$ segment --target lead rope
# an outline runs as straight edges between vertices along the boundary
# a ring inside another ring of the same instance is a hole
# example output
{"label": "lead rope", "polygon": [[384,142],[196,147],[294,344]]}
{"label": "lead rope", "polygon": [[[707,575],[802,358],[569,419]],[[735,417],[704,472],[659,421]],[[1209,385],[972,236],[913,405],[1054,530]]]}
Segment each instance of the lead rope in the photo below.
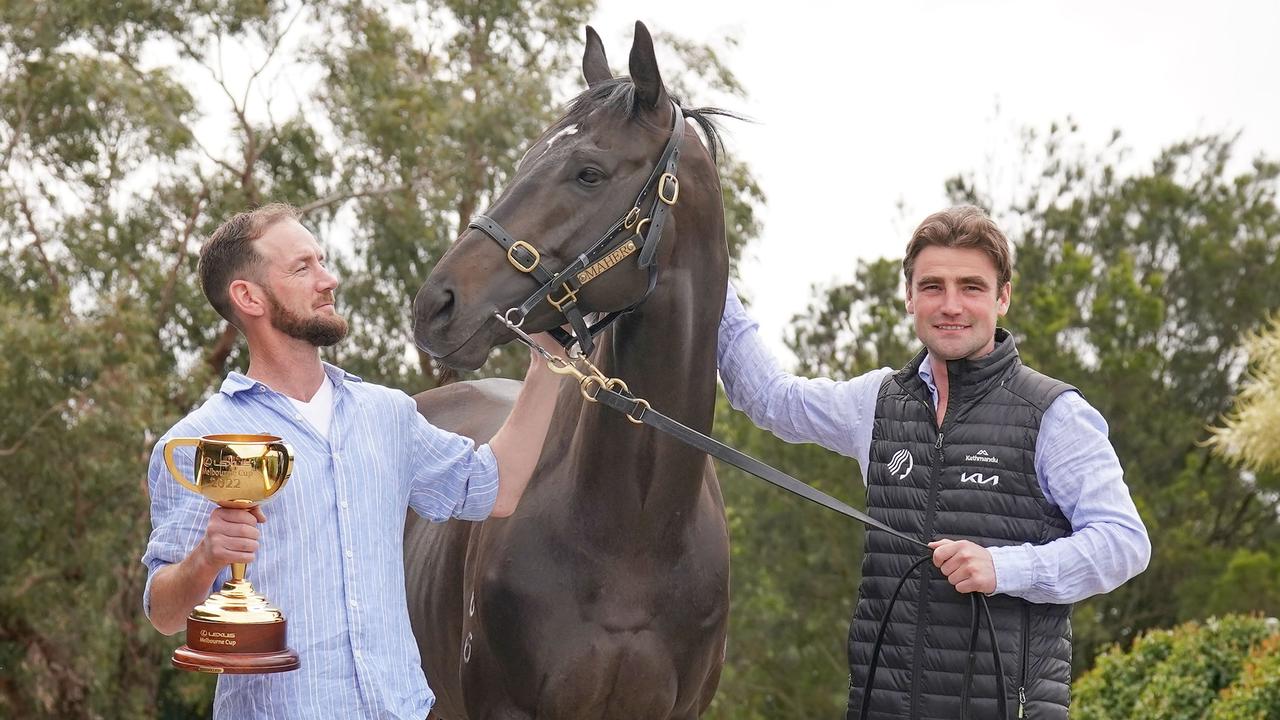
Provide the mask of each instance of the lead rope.
{"label": "lead rope", "polygon": [[[567,360],[551,353],[539,345],[521,328],[523,316],[515,323],[507,317],[495,311],[495,316],[515,334],[518,340],[542,357],[553,373],[574,377],[584,398],[590,402],[603,404],[620,412],[632,423],[649,425],[691,446],[775,485],[867,525],[925,549],[929,553],[914,562],[900,578],[880,623],[872,654],[859,718],[866,719],[883,640],[892,612],[902,588],[913,573],[932,557],[932,549],[925,543],[891,527],[804,483],[654,410],[646,400],[632,396],[625,382],[616,378],[608,378],[582,354],[571,354]],[[970,638],[962,697],[961,720],[968,718],[969,696],[980,624],[979,606],[986,619],[996,674],[999,718],[1008,718],[1006,688],[998,646],[986,596],[978,592],[972,592]]]}

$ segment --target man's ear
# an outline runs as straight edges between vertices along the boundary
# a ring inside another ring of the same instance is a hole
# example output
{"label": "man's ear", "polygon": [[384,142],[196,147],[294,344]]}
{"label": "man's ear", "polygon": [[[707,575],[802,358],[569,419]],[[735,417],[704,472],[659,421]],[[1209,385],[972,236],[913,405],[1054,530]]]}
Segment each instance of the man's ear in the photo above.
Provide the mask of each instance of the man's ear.
{"label": "man's ear", "polygon": [[1002,317],[1005,316],[1011,303],[1011,282],[1006,282],[999,292],[997,300],[997,305],[998,315]]}
{"label": "man's ear", "polygon": [[260,287],[246,280],[238,279],[231,282],[228,289],[230,302],[234,310],[241,318],[261,317],[268,313],[264,295]]}
{"label": "man's ear", "polygon": [[908,315],[913,315],[915,311],[913,295],[909,282],[906,287],[906,311]]}

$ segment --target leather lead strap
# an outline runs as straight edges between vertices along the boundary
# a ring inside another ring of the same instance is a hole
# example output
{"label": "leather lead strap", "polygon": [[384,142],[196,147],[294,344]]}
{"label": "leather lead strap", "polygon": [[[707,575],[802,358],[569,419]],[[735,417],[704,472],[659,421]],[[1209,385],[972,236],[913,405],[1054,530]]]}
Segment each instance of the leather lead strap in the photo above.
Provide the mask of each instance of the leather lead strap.
{"label": "leather lead strap", "polygon": [[814,488],[756,459],[686,426],[639,402],[609,389],[600,389],[595,397],[600,403],[620,412],[637,421],[664,432],[693,447],[792,493],[912,544],[920,547],[931,553],[927,543],[897,530],[833,497]]}
{"label": "leather lead strap", "polygon": [[[924,549],[927,554],[915,561],[901,577],[881,621],[872,655],[859,718],[866,719],[883,640],[892,611],[901,590],[911,574],[932,558],[932,550],[925,542],[901,532],[781,471],[680,423],[651,408],[647,403],[606,388],[600,388],[594,397],[598,402],[622,413],[634,422],[642,423],[667,434],[684,443],[779,487],[864,524]],[[995,668],[997,687],[997,704],[1000,719],[1007,718],[1007,692],[998,645],[986,596],[976,592],[970,595],[973,609],[968,661],[972,663],[977,644],[980,616],[979,609],[986,620]],[[967,681],[961,711],[967,717],[969,702],[969,689]],[[966,667],[966,680],[971,680],[972,664]]]}

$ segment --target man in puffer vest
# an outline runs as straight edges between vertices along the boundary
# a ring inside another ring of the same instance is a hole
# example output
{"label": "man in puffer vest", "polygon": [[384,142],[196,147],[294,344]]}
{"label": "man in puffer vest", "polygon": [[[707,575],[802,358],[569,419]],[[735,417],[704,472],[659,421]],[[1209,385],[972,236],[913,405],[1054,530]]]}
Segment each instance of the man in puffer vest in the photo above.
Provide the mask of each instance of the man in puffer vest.
{"label": "man in puffer vest", "polygon": [[[901,370],[882,368],[846,381],[801,378],[782,372],[760,339],[731,286],[719,332],[718,366],[731,404],[787,442],[812,442],[858,460],[867,482],[868,513],[889,526],[930,544],[934,554],[903,583],[879,649],[867,712],[862,709],[878,631],[896,587],[922,553],[919,548],[879,530],[868,529],[858,600],[849,634],[850,682],[848,720],[997,718],[1001,685],[1010,718],[1067,718],[1071,660],[1070,604],[1111,590],[1146,569],[1151,542],[1131,498],[1101,415],[1072,387],[1022,365],[1011,334],[995,324],[1010,306],[1012,261],[1006,236],[980,209],[964,205],[928,216],[912,234],[903,263],[908,311],[924,348]],[[1000,684],[986,624],[972,593],[986,594],[999,652]]]}

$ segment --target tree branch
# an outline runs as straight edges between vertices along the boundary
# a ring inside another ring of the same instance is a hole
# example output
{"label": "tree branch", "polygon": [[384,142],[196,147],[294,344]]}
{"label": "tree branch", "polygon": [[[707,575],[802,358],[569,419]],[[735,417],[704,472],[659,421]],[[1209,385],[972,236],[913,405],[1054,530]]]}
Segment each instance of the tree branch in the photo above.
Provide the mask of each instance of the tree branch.
{"label": "tree branch", "polygon": [[306,4],[304,2],[289,20],[284,28],[275,38],[267,52],[267,56],[261,65],[255,69],[246,83],[241,105],[247,106],[250,91],[255,81],[271,62],[273,57],[281,45],[285,37],[306,8]]}
{"label": "tree branch", "polygon": [[422,175],[414,175],[410,182],[401,184],[359,191],[339,192],[309,203],[299,208],[299,212],[304,215],[310,212],[344,202],[348,200],[364,197],[371,197],[380,196],[411,189],[416,181],[421,179]]}
{"label": "tree branch", "polygon": [[[195,133],[192,133],[192,140],[202,153],[212,162],[225,169],[235,175],[240,175],[240,170],[226,161],[214,156]],[[144,82],[148,80],[146,74],[141,71],[131,59],[116,52],[116,59],[138,79]],[[183,126],[184,124],[180,117],[176,114],[171,106],[166,103],[160,103],[161,109],[175,125]],[[190,46],[183,42],[187,53],[191,52]]]}
{"label": "tree branch", "polygon": [[74,396],[60,401],[47,408],[40,416],[36,418],[13,444],[7,448],[0,448],[0,457],[8,457],[17,453],[46,420],[72,403],[78,401],[82,401],[87,396],[84,391]]}
{"label": "tree branch", "polygon": [[[243,154],[244,164],[242,168],[235,168],[228,163],[217,162],[240,178],[242,187],[252,204],[258,204],[258,193],[252,177],[253,166],[257,158],[257,139],[243,107],[238,102],[226,83],[224,74],[202,61],[196,61],[207,70],[231,104],[233,113],[245,133],[245,148]],[[184,38],[174,38],[192,59],[201,57]],[[218,37],[218,62],[221,66],[221,33]]]}
{"label": "tree branch", "polygon": [[221,334],[205,360],[217,376],[222,376],[228,358],[236,342],[238,331],[231,323],[225,323]]}
{"label": "tree branch", "polygon": [[157,330],[163,327],[171,310],[175,293],[178,273],[185,258],[184,251],[194,231],[196,223],[204,203],[209,195],[209,185],[207,181],[203,181],[201,190],[195,200],[182,230],[178,235],[173,244],[173,261],[161,295],[161,299],[157,309],[157,319],[156,326]]}
{"label": "tree branch", "polygon": [[24,133],[30,110],[34,103],[34,99],[27,102],[21,109],[19,113],[17,122],[13,127],[13,134],[6,145],[3,155],[3,161],[0,161],[0,170],[7,172],[10,163],[18,144]]}
{"label": "tree branch", "polygon": [[34,241],[33,246],[40,262],[49,277],[55,291],[59,290],[61,284],[59,276],[44,250],[44,238],[37,225],[32,211],[24,193],[18,192],[19,206],[26,221],[28,229],[31,233]]}

